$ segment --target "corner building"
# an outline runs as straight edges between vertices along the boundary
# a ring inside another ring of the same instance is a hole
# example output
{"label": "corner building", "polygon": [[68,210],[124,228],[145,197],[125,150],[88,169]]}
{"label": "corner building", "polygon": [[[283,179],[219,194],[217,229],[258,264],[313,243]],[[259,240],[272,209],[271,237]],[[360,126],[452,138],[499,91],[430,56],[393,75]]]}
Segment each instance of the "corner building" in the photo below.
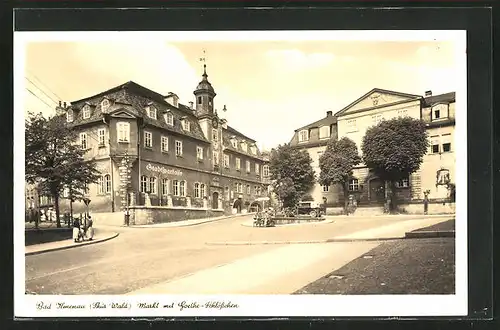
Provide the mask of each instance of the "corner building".
{"label": "corner building", "polygon": [[[450,193],[447,184],[455,182],[455,154],[454,150],[455,116],[455,92],[433,96],[431,91],[426,92],[425,96],[404,93],[376,88],[374,88],[332,116],[330,110],[325,118],[296,130],[290,143],[294,147],[308,151],[313,161],[313,167],[319,175],[319,157],[324,151],[327,141],[331,138],[337,139],[347,137],[355,142],[361,155],[361,144],[367,129],[383,120],[399,117],[410,117],[423,120],[426,124],[429,141],[429,150],[424,156],[420,169],[396,183],[396,193],[399,200],[411,204],[421,203],[424,197],[424,191],[430,190],[429,199],[433,202],[442,204],[450,199]],[[385,198],[385,183],[369,168],[365,164],[361,163],[353,169],[353,175],[349,182],[349,192],[357,201],[359,206],[378,206],[383,205]],[[343,205],[343,195],[338,185],[324,186],[316,184],[312,191],[312,195],[316,201],[322,202],[323,198],[327,198],[327,205],[334,207]]]}
{"label": "corner building", "polygon": [[[195,102],[189,102],[189,106],[180,103],[177,94],[161,95],[131,81],[93,96],[72,102],[69,106],[59,105],[56,113],[66,116],[67,122],[78,131],[78,142],[86,151],[86,157],[95,159],[101,176],[98,183],[88,185],[86,194],[91,201],[90,208],[91,212],[116,212],[128,206],[145,206],[202,211],[217,211],[221,213],[242,213],[259,208],[256,198],[267,195],[268,175],[268,162],[257,147],[255,140],[246,136],[228,125],[226,120],[219,117],[214,107],[215,91],[208,79],[205,67],[202,79],[194,91]],[[73,202],[74,213],[85,211],[85,205],[80,202]],[[69,209],[68,200],[62,199],[62,209]],[[68,189],[62,194],[68,197]]]}

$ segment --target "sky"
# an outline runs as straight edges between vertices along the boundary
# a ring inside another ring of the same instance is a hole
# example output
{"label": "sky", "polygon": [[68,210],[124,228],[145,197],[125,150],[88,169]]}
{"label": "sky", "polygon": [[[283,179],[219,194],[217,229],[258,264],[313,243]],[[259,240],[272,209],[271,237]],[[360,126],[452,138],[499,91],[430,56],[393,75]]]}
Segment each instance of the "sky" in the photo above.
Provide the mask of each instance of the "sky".
{"label": "sky", "polygon": [[[24,110],[50,115],[55,113],[54,107],[59,100],[69,102],[93,95],[131,80],[160,94],[176,93],[184,105],[194,100],[193,91],[201,79],[203,64],[207,65],[208,78],[217,93],[214,103],[220,117],[227,119],[229,125],[257,141],[260,149],[268,149],[290,141],[296,129],[325,117],[327,111],[337,112],[373,88],[389,89],[399,92],[422,95],[430,89],[434,95],[455,91],[458,85],[458,74],[455,44],[450,41],[354,41],[347,40],[281,41],[169,41],[164,39],[122,40],[29,42],[25,48],[24,91]],[[227,109],[225,113],[221,111],[225,104]],[[207,61],[201,62],[203,56]]]}

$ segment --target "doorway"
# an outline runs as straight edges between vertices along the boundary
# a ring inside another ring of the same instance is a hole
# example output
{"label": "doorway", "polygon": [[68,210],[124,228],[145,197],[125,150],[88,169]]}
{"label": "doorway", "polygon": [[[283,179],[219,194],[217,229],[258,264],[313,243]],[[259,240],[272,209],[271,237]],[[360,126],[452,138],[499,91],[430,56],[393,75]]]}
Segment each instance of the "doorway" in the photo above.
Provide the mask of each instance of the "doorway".
{"label": "doorway", "polygon": [[239,198],[235,200],[233,204],[233,209],[237,209],[237,213],[241,213],[242,205],[242,203],[241,198]]}
{"label": "doorway", "polygon": [[217,192],[213,192],[212,197],[212,209],[219,209],[219,193]]}

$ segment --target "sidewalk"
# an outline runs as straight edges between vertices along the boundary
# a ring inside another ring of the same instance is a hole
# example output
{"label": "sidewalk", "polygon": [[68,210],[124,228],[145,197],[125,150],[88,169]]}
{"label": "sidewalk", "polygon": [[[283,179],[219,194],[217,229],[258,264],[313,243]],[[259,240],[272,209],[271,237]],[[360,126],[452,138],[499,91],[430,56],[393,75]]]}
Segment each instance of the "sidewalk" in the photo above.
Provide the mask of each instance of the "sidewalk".
{"label": "sidewalk", "polygon": [[119,234],[115,232],[109,232],[105,231],[100,233],[96,229],[96,234],[92,241],[87,241],[76,243],[71,239],[40,244],[31,245],[25,247],[25,256],[33,255],[38,254],[49,252],[74,248],[80,247],[103,242],[114,238],[118,236]]}
{"label": "sidewalk", "polygon": [[248,245],[271,244],[300,244],[311,243],[309,244],[320,243],[347,242],[368,241],[379,241],[399,239],[405,238],[408,231],[409,232],[424,227],[430,226],[444,221],[443,217],[439,218],[435,217],[413,220],[406,220],[400,221],[387,225],[356,232],[348,235],[342,235],[333,237],[329,239],[301,241],[221,241],[207,242],[208,245]]}
{"label": "sidewalk", "polygon": [[253,215],[253,213],[248,213],[244,214],[236,214],[224,216],[196,219],[177,221],[162,223],[153,224],[145,225],[132,225],[128,227],[132,228],[158,228],[179,227],[190,226],[222,220],[227,219],[246,216],[249,215]]}

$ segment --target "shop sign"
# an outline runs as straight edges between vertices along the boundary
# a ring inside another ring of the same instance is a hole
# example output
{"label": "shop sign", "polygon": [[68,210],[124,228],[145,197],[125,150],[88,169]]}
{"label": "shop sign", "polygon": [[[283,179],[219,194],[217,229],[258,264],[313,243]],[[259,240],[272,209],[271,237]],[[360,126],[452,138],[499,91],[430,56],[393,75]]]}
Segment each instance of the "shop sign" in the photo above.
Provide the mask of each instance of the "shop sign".
{"label": "shop sign", "polygon": [[162,166],[156,166],[149,163],[150,164],[147,164],[146,168],[148,171],[160,173],[164,175],[169,175],[182,176],[183,174],[183,172],[177,169],[166,168]]}

